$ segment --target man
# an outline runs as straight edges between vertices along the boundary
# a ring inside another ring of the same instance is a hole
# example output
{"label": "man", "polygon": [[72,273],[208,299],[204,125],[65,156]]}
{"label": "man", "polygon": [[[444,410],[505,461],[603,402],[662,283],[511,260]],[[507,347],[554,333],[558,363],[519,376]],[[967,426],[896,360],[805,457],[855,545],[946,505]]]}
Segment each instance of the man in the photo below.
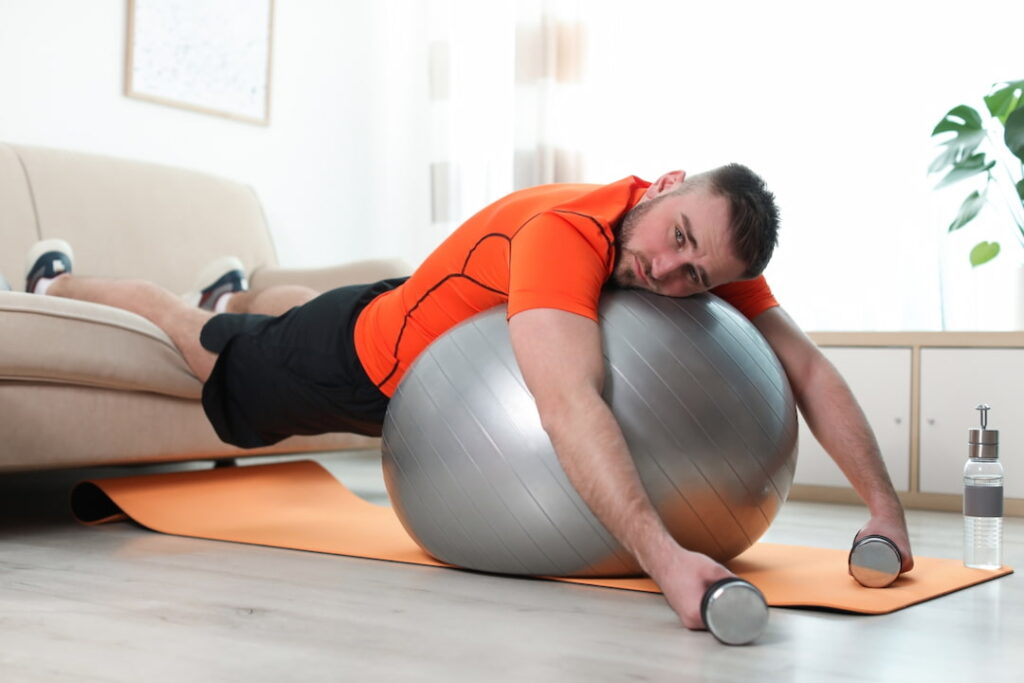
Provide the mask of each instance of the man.
{"label": "man", "polygon": [[378,434],[389,399],[412,360],[434,339],[459,321],[499,303],[508,304],[509,330],[516,357],[563,468],[589,507],[657,583],[685,626],[701,629],[700,600],[707,586],[732,573],[708,557],[681,548],[666,531],[641,484],[620,428],[601,395],[604,368],[597,315],[599,295],[606,285],[634,287],[677,298],[711,290],[737,306],[765,336],[783,364],[805,419],[870,509],[870,520],[858,535],[882,534],[894,540],[904,558],[903,571],[914,566],[903,513],[863,414],[841,376],[778,305],[760,274],[775,247],[778,221],[773,197],[750,169],[733,164],[688,179],[683,171],[668,172],[652,184],[632,177],[605,186],[552,185],[516,192],[483,209],[459,228],[408,278],[318,293],[294,286],[244,292],[244,277],[233,268],[201,289],[198,308],[150,283],[74,277],[69,247],[61,243],[41,243],[30,254],[26,290],[103,303],[142,314],[168,333],[204,386],[203,405],[220,438],[245,448],[269,444],[291,435],[343,430]]}

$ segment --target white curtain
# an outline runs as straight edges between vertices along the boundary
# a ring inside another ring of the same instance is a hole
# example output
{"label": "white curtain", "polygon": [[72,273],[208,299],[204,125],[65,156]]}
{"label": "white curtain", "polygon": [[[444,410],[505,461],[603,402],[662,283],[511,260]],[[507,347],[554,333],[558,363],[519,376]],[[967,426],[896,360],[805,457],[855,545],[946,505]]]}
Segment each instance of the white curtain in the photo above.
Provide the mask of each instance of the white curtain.
{"label": "white curtain", "polygon": [[584,41],[577,0],[550,0],[474,2],[470,0],[429,0],[427,25],[429,86],[431,223],[433,236],[443,237],[476,211],[513,190],[538,184],[579,180],[582,172],[580,154],[573,136],[578,88],[583,70]]}
{"label": "white curtain", "polygon": [[[763,175],[778,196],[783,216],[781,243],[767,274],[782,302],[805,328],[813,330],[940,329],[943,307],[960,301],[961,316],[948,327],[990,329],[1008,326],[1016,286],[1008,282],[1009,269],[1024,259],[1016,249],[974,272],[964,265],[964,244],[1008,233],[996,211],[949,238],[944,232],[963,192],[935,192],[926,171],[935,151],[930,129],[950,107],[965,102],[978,106],[991,82],[1020,78],[1017,28],[1024,23],[1024,6],[981,0],[967,17],[958,3],[936,0],[929,12],[880,0],[843,6],[787,0],[777,2],[683,3],[673,0],[638,0],[632,4],[539,0],[382,0],[397,8],[388,25],[403,38],[387,51],[390,96],[382,110],[381,145],[389,179],[400,177],[401,203],[389,194],[382,203],[403,227],[403,253],[417,261],[472,213],[515,188],[558,181],[610,182],[631,173],[650,179],[675,167],[695,172],[733,161],[744,162]],[[969,30],[985,14],[1000,19]]]}
{"label": "white curtain", "polygon": [[582,175],[582,153],[576,133],[581,115],[581,86],[584,74],[585,44],[585,31],[578,0],[520,0],[517,5],[515,68],[515,137],[514,184],[517,189],[548,183],[580,181]]}

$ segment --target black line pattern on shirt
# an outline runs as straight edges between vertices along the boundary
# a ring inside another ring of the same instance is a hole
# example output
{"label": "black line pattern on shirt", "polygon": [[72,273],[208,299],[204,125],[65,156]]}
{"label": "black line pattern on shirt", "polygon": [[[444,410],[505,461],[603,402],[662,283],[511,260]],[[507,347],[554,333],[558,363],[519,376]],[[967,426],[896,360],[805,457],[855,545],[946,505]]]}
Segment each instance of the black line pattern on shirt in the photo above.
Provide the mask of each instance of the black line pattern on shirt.
{"label": "black line pattern on shirt", "polygon": [[[380,389],[389,382],[399,368],[399,352],[409,320],[418,308],[437,290],[449,281],[459,279],[465,280],[481,288],[507,298],[508,292],[489,286],[466,274],[473,255],[487,240],[494,238],[507,240],[509,246],[511,259],[511,245],[516,236],[532,221],[547,211],[532,215],[509,235],[501,233],[489,233],[481,237],[468,251],[460,272],[447,274],[427,290],[405,314],[392,351],[395,361],[387,375],[375,385]],[[595,224],[606,243],[606,264],[610,263],[614,246],[608,228],[592,215],[567,210],[553,209],[554,213],[565,213],[587,218]]]}
{"label": "black line pattern on shirt", "polygon": [[595,224],[601,237],[605,240],[606,246],[606,265],[610,264],[613,260],[614,244],[610,227],[606,226],[593,216],[579,212],[563,209],[552,209],[556,213],[564,213],[574,215],[588,219]]}

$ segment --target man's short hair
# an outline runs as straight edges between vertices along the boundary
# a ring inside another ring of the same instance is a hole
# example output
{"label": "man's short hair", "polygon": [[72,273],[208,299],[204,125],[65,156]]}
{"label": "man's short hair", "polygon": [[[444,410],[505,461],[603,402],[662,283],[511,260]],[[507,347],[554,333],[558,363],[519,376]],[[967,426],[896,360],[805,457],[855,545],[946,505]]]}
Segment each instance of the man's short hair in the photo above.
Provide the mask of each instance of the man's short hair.
{"label": "man's short hair", "polygon": [[744,165],[733,163],[712,170],[688,177],[680,184],[678,192],[683,192],[703,186],[713,193],[726,198],[729,202],[733,242],[736,254],[747,266],[743,278],[755,278],[762,273],[770,260],[778,240],[779,214],[773,193],[769,191],[763,179]]}

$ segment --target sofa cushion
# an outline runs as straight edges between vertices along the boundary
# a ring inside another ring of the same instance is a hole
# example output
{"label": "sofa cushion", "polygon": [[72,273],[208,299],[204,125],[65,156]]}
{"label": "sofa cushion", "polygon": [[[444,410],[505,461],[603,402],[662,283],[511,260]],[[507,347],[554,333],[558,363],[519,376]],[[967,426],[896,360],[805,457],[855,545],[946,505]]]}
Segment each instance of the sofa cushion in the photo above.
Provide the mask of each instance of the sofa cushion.
{"label": "sofa cushion", "polygon": [[146,319],[129,312],[106,306],[73,300],[11,292],[0,292],[0,381],[46,382],[147,392],[182,398],[196,399],[201,395],[201,385],[167,335]]}
{"label": "sofa cushion", "polygon": [[0,404],[4,417],[0,422],[0,473],[93,465],[161,462],[298,452],[364,449],[379,450],[379,438],[347,434],[292,437],[268,448],[244,451],[220,442],[197,401],[147,393],[29,382],[7,382],[0,380]]}

